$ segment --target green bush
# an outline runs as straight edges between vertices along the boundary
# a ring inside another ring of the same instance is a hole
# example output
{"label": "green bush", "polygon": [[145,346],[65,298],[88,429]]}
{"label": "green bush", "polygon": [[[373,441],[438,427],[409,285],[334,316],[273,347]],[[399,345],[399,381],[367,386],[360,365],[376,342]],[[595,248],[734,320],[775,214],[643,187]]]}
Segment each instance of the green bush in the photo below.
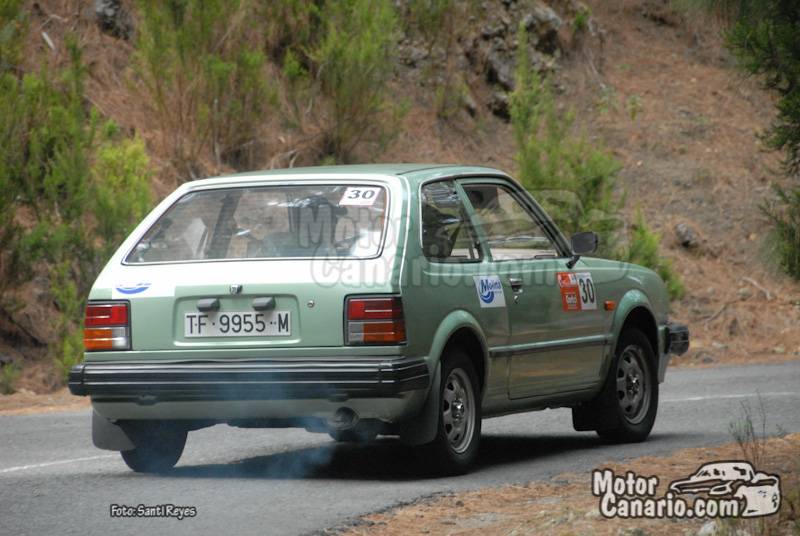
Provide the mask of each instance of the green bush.
{"label": "green bush", "polygon": [[134,224],[138,223],[152,207],[153,198],[150,186],[150,180],[152,173],[149,168],[149,160],[145,151],[144,143],[139,139],[124,139],[114,142],[118,136],[113,125],[109,125],[104,144],[99,147],[92,169],[92,210],[97,221],[97,232],[103,240],[104,257],[110,256],[129,232]]}
{"label": "green bush", "polygon": [[0,367],[0,394],[4,395],[13,394],[16,390],[13,384],[20,375],[21,371],[19,361],[13,361],[13,362],[5,364]]}
{"label": "green bush", "polygon": [[0,0],[0,73],[16,71],[23,58],[22,43],[22,37],[27,34],[28,28],[27,14],[22,9],[23,0]]}
{"label": "green bush", "polygon": [[68,372],[72,366],[80,363],[83,359],[83,321],[85,305],[84,295],[79,291],[78,286],[72,278],[69,260],[65,259],[50,269],[51,291],[60,315],[53,320],[53,325],[56,335],[56,341],[51,350],[53,361],[61,375],[62,384],[68,381]]}
{"label": "green bush", "polygon": [[777,196],[776,200],[763,202],[759,207],[762,213],[770,223],[772,228],[768,237],[764,244],[768,254],[767,257],[773,259],[778,268],[791,277],[795,281],[800,282],[800,189],[795,189],[790,192],[776,184],[773,189]]}
{"label": "green bush", "polygon": [[406,34],[420,37],[427,48],[427,61],[425,65],[425,78],[433,89],[435,110],[438,116],[445,118],[451,116],[460,109],[468,92],[463,73],[458,68],[456,62],[459,52],[459,40],[470,32],[469,23],[470,18],[478,14],[480,3],[476,0],[401,0],[398,4],[400,8],[401,23]]}
{"label": "green bush", "polygon": [[[263,21],[264,32],[267,40],[267,48],[272,51],[273,60],[279,61],[283,60],[287,54],[292,54],[296,59],[305,58],[306,53],[318,44],[322,26],[321,13],[321,7],[325,4],[324,0],[311,1],[305,0],[281,0],[260,3],[256,8],[258,21]],[[303,69],[307,70],[308,65],[303,65]]]}
{"label": "green bush", "polygon": [[617,215],[625,200],[625,192],[619,192],[617,173],[622,166],[609,152],[588,142],[583,128],[577,138],[571,134],[576,112],[570,108],[560,113],[554,102],[549,78],[542,78],[530,64],[526,47],[527,35],[524,26],[520,25],[515,91],[510,95],[510,113],[513,132],[517,147],[518,177],[523,186],[533,193],[562,230],[571,233],[592,229],[599,233],[601,241],[601,252],[606,255],[614,255],[622,222]]}
{"label": "green bush", "polygon": [[354,147],[365,139],[379,140],[380,145],[385,145],[397,132],[394,126],[387,127],[380,117],[390,109],[399,110],[391,104],[387,86],[394,69],[395,45],[398,33],[396,13],[390,0],[344,0],[326,3],[321,13],[324,29],[324,37],[311,55],[316,65],[316,76],[330,101],[332,109],[332,120],[325,140],[324,154],[332,157],[339,162],[350,161]]}
{"label": "green bush", "polygon": [[656,271],[665,283],[670,300],[682,299],[685,294],[685,289],[678,274],[673,269],[671,259],[661,257],[658,252],[661,234],[653,232],[645,222],[640,205],[637,209],[636,225],[632,228],[630,243],[621,249],[617,257],[621,260],[645,266]]}
{"label": "green bush", "polygon": [[19,82],[13,74],[3,72],[0,76],[0,309],[5,308],[10,304],[6,303],[6,291],[15,288],[19,284],[24,272],[22,268],[22,249],[18,246],[22,230],[16,220],[17,201],[20,191],[17,176],[23,163],[21,157],[25,148],[25,126],[21,120],[25,112],[25,103],[19,90]]}
{"label": "green bush", "polygon": [[[43,62],[38,73],[27,73],[20,78],[12,71],[0,72],[0,215],[0,308],[7,314],[17,307],[12,291],[36,272],[34,266],[38,262],[50,265],[50,290],[60,313],[52,323],[58,340],[51,348],[53,358],[66,377],[68,368],[82,359],[82,321],[85,296],[110,252],[140,219],[151,202],[148,163],[141,141],[121,139],[113,122],[100,123],[98,112],[87,105],[84,96],[87,71],[82,59],[82,50],[74,33],[65,38],[70,60],[64,69],[54,70]],[[24,228],[17,222],[16,213],[22,207],[31,221]]]}
{"label": "green bush", "polygon": [[776,113],[769,126],[757,134],[766,149],[782,152],[781,173],[789,182],[785,185],[792,191],[787,191],[781,186],[774,187],[779,200],[764,202],[759,209],[773,227],[765,257],[770,258],[795,281],[800,281],[800,239],[798,229],[800,221],[800,187],[796,181],[800,172],[800,49],[800,5],[796,2],[781,0],[682,0],[677,4],[690,11],[702,10],[720,17],[725,23],[722,33],[726,45],[735,59],[737,68],[743,76],[755,77],[762,87],[777,96],[775,107]]}
{"label": "green bush", "polygon": [[510,113],[513,132],[517,147],[518,179],[537,198],[562,231],[568,234],[589,230],[597,231],[600,238],[600,255],[643,265],[656,271],[665,281],[671,299],[680,299],[684,292],[679,276],[673,272],[670,260],[661,258],[658,254],[660,235],[651,231],[645,223],[640,208],[629,242],[624,241],[622,233],[624,222],[619,214],[626,201],[626,192],[620,188],[617,174],[622,165],[602,145],[594,146],[587,140],[585,130],[581,129],[577,137],[571,134],[576,112],[570,108],[560,113],[554,102],[549,78],[543,78],[530,65],[525,44],[527,39],[524,27],[520,25],[516,87],[510,98]]}
{"label": "green bush", "polygon": [[277,105],[277,91],[267,75],[266,66],[267,57],[262,47],[263,37],[258,8],[247,0],[191,0],[163,2],[159,0],[139,0],[141,20],[134,58],[134,68],[150,95],[179,168],[194,176],[198,175],[202,154],[213,155],[219,172],[222,162],[238,169],[247,169],[259,164],[261,155],[257,149],[259,128],[264,124],[267,111]]}

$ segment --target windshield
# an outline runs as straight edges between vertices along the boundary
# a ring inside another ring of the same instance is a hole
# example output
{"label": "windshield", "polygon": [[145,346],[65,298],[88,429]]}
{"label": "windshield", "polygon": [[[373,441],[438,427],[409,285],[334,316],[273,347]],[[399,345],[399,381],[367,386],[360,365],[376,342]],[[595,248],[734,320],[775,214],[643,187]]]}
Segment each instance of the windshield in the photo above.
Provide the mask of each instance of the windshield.
{"label": "windshield", "polygon": [[190,193],[179,199],[140,240],[126,259],[127,263],[156,263],[228,259],[338,257],[372,257],[379,253],[387,206],[386,193],[384,187],[347,184],[326,184],[300,187],[288,185],[210,190]]}

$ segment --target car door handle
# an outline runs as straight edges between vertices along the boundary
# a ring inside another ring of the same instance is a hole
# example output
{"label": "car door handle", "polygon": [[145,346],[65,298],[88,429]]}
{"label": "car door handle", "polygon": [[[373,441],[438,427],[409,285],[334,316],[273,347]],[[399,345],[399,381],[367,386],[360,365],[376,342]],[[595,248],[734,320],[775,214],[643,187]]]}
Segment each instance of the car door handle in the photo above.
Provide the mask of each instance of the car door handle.
{"label": "car door handle", "polygon": [[518,278],[512,277],[508,279],[511,287],[514,292],[521,292],[523,284],[522,278]]}

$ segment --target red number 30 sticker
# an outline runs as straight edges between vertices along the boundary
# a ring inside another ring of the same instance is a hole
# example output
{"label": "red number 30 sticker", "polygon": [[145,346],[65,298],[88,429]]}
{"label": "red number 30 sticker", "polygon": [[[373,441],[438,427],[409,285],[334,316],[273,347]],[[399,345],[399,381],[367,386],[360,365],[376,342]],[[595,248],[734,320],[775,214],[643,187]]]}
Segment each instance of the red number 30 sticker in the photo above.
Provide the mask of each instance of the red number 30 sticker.
{"label": "red number 30 sticker", "polygon": [[566,273],[557,273],[557,278],[561,293],[563,310],[567,312],[576,311],[597,310],[597,298],[591,273],[587,272],[580,272],[574,273],[568,272]]}

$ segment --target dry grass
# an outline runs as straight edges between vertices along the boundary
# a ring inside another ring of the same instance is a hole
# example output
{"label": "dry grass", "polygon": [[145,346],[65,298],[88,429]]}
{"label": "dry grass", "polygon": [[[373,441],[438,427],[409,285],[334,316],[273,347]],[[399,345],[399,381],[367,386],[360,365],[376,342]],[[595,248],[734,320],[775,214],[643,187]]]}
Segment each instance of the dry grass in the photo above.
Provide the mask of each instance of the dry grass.
{"label": "dry grass", "polygon": [[[424,534],[435,536],[529,535],[546,536],[588,535],[597,536],[671,536],[696,533],[708,520],[672,519],[606,519],[599,514],[599,498],[592,496],[591,473],[560,475],[545,483],[535,482],[528,485],[484,490],[461,494],[450,494],[426,500],[385,513],[365,516],[358,525],[329,532],[333,534],[368,536],[407,536],[413,534]],[[668,457],[645,457],[622,463],[608,463],[596,469],[611,469],[615,475],[625,475],[629,470],[638,476],[657,476],[659,480],[655,497],[660,498],[666,495],[669,482],[687,477],[707,462],[743,459],[738,444],[729,444],[711,449],[683,449]],[[769,440],[766,445],[764,463],[756,470],[780,476],[784,498],[781,518],[774,516],[765,519],[770,532],[760,532],[759,521],[742,522],[741,526],[753,534],[795,535],[792,522],[785,518],[792,515],[790,502],[786,498],[789,491],[800,488],[800,433],[781,438]]]}

